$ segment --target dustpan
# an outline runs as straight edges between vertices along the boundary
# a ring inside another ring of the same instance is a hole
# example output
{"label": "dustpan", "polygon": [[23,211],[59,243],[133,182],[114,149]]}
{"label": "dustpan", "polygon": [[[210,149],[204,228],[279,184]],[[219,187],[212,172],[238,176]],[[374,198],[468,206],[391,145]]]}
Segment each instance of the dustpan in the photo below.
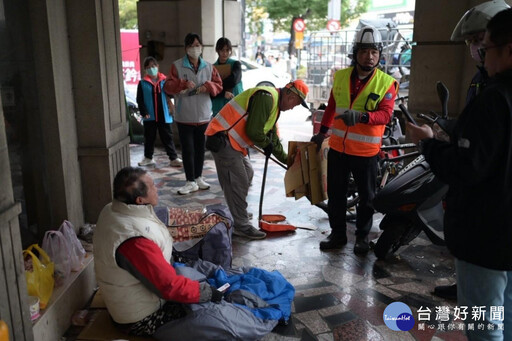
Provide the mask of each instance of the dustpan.
{"label": "dustpan", "polygon": [[265,215],[261,215],[259,222],[259,227],[263,230],[269,232],[296,231],[296,226],[286,223],[286,218],[284,215],[276,214],[269,214]]}
{"label": "dustpan", "polygon": [[[286,222],[286,216],[279,214],[270,214],[262,215],[262,209],[266,179],[268,163],[270,156],[266,156],[264,168],[260,198],[259,207],[259,217],[258,215],[259,226],[261,229],[268,232],[296,231],[296,227]],[[279,163],[283,167],[283,166]]]}

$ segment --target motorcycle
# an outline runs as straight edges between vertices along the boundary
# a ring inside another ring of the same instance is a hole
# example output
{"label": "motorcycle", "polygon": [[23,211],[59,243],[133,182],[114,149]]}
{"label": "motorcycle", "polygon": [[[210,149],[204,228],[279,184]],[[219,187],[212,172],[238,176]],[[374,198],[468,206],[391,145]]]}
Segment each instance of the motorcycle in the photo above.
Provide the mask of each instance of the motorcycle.
{"label": "motorcycle", "polygon": [[[423,231],[435,245],[445,245],[444,241],[443,224],[444,212],[443,199],[448,190],[448,186],[439,180],[433,173],[424,156],[420,155],[407,165],[389,182],[377,193],[373,202],[375,210],[385,215],[379,226],[383,232],[373,246],[375,254],[378,259],[385,259],[397,251],[400,247],[408,244]],[[447,138],[446,130],[452,123],[448,120],[447,105],[449,94],[448,90],[442,83],[437,82],[437,91],[442,104],[442,116],[440,117],[432,111],[430,115],[419,114],[418,116],[435,124],[436,139],[444,133]],[[399,107],[411,123],[417,124],[404,105],[400,103]]]}

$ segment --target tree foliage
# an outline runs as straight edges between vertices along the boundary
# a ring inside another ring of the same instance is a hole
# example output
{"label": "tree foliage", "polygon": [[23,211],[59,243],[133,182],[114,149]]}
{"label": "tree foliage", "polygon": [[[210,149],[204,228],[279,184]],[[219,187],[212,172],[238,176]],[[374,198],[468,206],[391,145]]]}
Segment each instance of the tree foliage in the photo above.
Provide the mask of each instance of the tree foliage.
{"label": "tree foliage", "polygon": [[[328,0],[254,0],[251,2],[256,2],[265,9],[273,23],[275,31],[286,30],[290,32],[291,37],[288,52],[290,53],[294,51],[295,34],[293,27],[293,21],[298,18],[302,18],[306,20],[307,29],[310,31],[325,29],[328,20],[327,16],[328,12]],[[349,24],[350,20],[357,18],[368,9],[370,0],[341,0],[341,14],[339,19],[341,27],[345,27]]]}
{"label": "tree foliage", "polygon": [[[297,18],[301,17],[307,20],[307,26],[310,31],[324,29],[327,23],[328,5],[328,0],[261,0],[257,1],[255,0],[252,2],[258,2],[261,7],[265,8],[269,16],[269,19],[273,20],[274,28],[276,31],[290,28],[292,18]],[[340,20],[342,28],[347,26],[350,20],[356,18],[366,11],[370,3],[370,0],[341,0],[341,13],[340,18],[334,18]]]}
{"label": "tree foliage", "polygon": [[268,18],[268,14],[265,9],[262,5],[260,0],[246,0],[246,16],[249,32],[249,33],[253,34],[262,35],[264,27],[263,20]]}
{"label": "tree foliage", "polygon": [[138,29],[137,8],[137,0],[119,0],[119,11],[120,25],[121,29]]}

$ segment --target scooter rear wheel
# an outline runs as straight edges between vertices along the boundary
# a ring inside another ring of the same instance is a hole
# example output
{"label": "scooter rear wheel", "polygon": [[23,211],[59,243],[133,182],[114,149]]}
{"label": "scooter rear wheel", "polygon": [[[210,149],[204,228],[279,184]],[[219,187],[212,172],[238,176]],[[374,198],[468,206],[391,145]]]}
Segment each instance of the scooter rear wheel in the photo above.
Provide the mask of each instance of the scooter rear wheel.
{"label": "scooter rear wheel", "polygon": [[411,227],[411,222],[401,221],[392,227],[387,227],[380,236],[377,242],[374,247],[374,252],[378,259],[382,260],[386,259],[397,251],[403,245],[403,238],[405,234]]}

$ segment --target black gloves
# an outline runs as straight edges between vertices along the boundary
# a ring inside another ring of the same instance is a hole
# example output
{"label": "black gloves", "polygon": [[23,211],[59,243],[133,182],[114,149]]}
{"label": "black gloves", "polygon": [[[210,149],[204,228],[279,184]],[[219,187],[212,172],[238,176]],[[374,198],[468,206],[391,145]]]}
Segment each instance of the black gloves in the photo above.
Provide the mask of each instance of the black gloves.
{"label": "black gloves", "polygon": [[223,296],[223,293],[215,288],[216,287],[210,286],[212,292],[211,299],[212,302],[217,303],[221,301]]}
{"label": "black gloves", "polygon": [[269,157],[273,154],[272,153],[274,147],[272,142],[268,142],[270,143],[265,147],[263,148],[265,156],[268,158]]}
{"label": "black gloves", "polygon": [[311,137],[311,142],[315,142],[317,145],[317,150],[319,150],[320,149],[323,142],[326,137],[326,135],[322,133],[319,133]]}
{"label": "black gloves", "polygon": [[355,110],[349,109],[339,116],[344,122],[347,126],[352,126],[360,122],[361,121],[361,117],[363,113]]}

